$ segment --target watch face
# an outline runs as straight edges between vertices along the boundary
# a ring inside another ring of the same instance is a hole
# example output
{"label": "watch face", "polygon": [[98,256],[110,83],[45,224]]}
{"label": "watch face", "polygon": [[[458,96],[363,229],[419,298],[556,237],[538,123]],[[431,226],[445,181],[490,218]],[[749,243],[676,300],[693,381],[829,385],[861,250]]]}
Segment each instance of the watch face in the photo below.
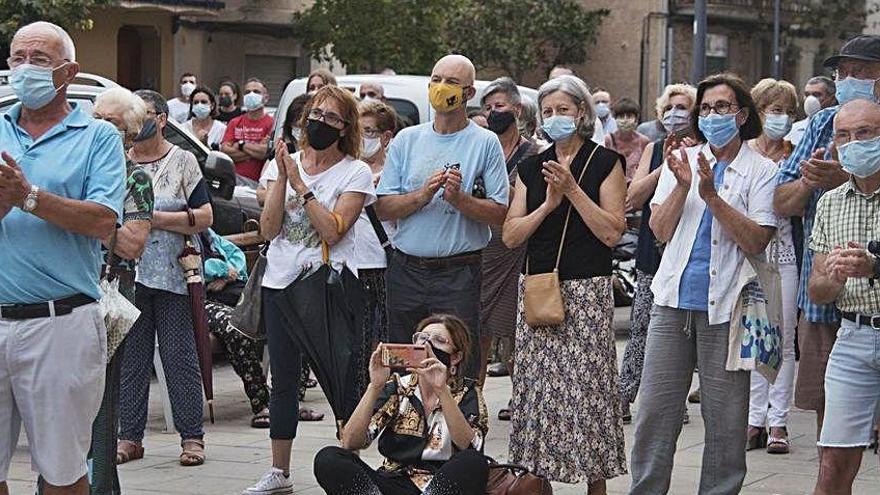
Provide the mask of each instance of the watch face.
{"label": "watch face", "polygon": [[35,209],[36,207],[36,203],[37,203],[35,198],[27,198],[24,203],[24,209],[27,211],[31,211]]}

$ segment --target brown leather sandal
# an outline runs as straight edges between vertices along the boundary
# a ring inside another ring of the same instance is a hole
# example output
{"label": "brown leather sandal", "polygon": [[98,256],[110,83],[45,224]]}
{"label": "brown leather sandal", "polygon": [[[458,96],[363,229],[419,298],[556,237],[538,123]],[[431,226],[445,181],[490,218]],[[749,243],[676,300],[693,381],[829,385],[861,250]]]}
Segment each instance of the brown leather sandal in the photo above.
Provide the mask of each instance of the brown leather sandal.
{"label": "brown leather sandal", "polygon": [[141,443],[127,440],[119,440],[117,444],[116,464],[119,465],[132,461],[142,459],[144,456],[144,448]]}
{"label": "brown leather sandal", "polygon": [[198,466],[204,464],[205,460],[205,444],[203,440],[199,439],[186,439],[181,442],[182,450],[180,457],[180,466]]}

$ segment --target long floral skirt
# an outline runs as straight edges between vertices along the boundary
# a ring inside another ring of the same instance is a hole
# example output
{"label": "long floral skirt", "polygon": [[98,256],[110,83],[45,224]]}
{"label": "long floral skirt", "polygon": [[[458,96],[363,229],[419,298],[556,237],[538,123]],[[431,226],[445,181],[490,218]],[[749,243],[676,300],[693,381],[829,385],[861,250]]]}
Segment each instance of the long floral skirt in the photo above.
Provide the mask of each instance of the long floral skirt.
{"label": "long floral skirt", "polygon": [[593,482],[626,474],[626,466],[613,326],[613,299],[611,277],[597,277],[589,279],[562,281],[561,286],[565,309],[565,319],[562,325],[532,328],[524,321],[521,278],[516,334],[515,373],[513,378],[512,417],[512,432],[510,440],[510,460],[552,480],[567,483]]}

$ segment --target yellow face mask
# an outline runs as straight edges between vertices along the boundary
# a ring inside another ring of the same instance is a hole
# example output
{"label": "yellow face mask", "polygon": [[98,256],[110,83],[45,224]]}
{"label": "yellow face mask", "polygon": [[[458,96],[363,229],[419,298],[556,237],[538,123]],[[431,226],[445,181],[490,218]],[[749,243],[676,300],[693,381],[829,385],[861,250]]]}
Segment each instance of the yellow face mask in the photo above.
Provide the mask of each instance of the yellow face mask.
{"label": "yellow face mask", "polygon": [[429,82],[429,100],[433,108],[439,113],[446,113],[454,110],[464,105],[465,101],[464,95],[465,91],[464,87],[455,84],[434,82]]}

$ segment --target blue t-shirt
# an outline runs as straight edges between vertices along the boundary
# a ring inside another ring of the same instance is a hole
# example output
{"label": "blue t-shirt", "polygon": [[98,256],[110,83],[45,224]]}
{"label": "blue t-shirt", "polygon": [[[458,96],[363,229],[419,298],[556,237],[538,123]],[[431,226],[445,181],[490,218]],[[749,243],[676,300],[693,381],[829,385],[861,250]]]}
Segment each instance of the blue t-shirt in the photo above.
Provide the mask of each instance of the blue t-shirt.
{"label": "blue t-shirt", "polygon": [[[708,298],[710,277],[709,270],[711,250],[711,235],[713,219],[710,209],[706,207],[701,220],[688,262],[684,270],[680,281],[679,296],[679,309],[698,311],[708,311]],[[723,182],[724,173],[729,163],[725,161],[718,161],[713,168],[714,180],[716,189],[720,188]]]}
{"label": "blue t-shirt", "polygon": [[[0,151],[6,151],[16,160],[28,181],[43,191],[70,199],[93,202],[105,206],[121,217],[125,195],[126,168],[124,151],[118,131],[110,123],[93,119],[74,104],[72,112],[60,123],[35,140],[18,125],[22,105],[16,104],[0,120]],[[38,303],[80,294],[99,299],[98,281],[102,258],[100,241],[64,230],[32,214],[13,208],[0,222],[0,304]]]}
{"label": "blue t-shirt", "polygon": [[[506,206],[508,202],[509,180],[502,149],[497,135],[470,122],[464,129],[452,134],[440,134],[434,131],[433,122],[403,129],[391,143],[377,192],[377,196],[409,193],[421,189],[431,174],[458,163],[462,176],[461,192],[471,194],[477,179],[482,178],[487,199]],[[395,247],[410,255],[424,257],[443,257],[483,249],[491,238],[490,226],[467,217],[443,199],[442,187],[429,203],[411,215],[398,221],[398,229],[392,240]]]}

